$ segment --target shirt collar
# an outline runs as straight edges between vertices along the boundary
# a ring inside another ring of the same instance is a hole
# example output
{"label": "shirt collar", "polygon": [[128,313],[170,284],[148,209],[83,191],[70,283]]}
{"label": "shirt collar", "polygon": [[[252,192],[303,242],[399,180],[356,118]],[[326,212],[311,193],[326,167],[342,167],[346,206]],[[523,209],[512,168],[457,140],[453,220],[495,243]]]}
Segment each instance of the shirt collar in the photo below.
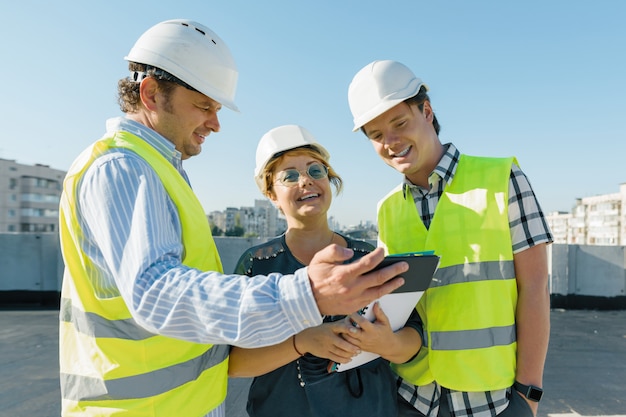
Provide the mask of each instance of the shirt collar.
{"label": "shirt collar", "polygon": [[181,153],[175,149],[174,144],[155,131],[140,123],[125,117],[116,117],[106,120],[106,126],[107,134],[111,134],[117,131],[126,131],[139,137],[152,146],[178,170],[182,172],[182,162]]}
{"label": "shirt collar", "polygon": [[[440,180],[447,184],[451,183],[454,177],[460,156],[460,153],[456,147],[451,143],[443,144],[444,153],[436,167],[429,176],[429,184],[431,188],[435,184]],[[413,184],[405,175],[403,182],[403,188],[405,196],[407,188],[418,190],[423,193],[428,193],[429,190],[425,190],[423,187]]]}
{"label": "shirt collar", "polygon": [[454,177],[458,164],[460,156],[460,153],[456,147],[451,143],[448,143],[444,145],[444,153],[442,157],[437,166],[431,175],[436,174],[446,183],[451,183]]}

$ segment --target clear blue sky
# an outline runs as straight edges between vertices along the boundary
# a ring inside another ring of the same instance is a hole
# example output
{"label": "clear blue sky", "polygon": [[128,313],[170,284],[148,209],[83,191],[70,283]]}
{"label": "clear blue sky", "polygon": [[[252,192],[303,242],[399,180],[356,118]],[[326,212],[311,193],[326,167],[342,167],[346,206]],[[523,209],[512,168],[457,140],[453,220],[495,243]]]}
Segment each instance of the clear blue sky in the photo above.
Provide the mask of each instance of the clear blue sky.
{"label": "clear blue sky", "polygon": [[517,1],[420,1],[319,0],[314,2],[229,0],[225,1],[42,1],[3,2],[0,30],[0,123],[0,157],[27,164],[42,163],[65,171],[79,152],[103,134],[105,118],[121,115],[116,102],[116,81],[128,75],[123,58],[140,34],[157,22],[174,18],[190,18],[211,27],[229,46],[238,64],[240,75],[236,101],[242,112],[238,114],[225,109],[221,112],[222,133],[209,136],[201,154],[185,162],[195,190],[207,212],[232,207],[249,206],[262,197],[252,180],[256,142],[269,129],[289,122],[305,126],[330,150],[332,164],[344,179],[346,191],[335,199],[330,214],[346,225],[374,219],[377,201],[402,178],[379,160],[363,134],[351,132],[352,121],[347,102],[347,88],[355,72],[374,59],[394,59],[406,64],[429,85],[432,103],[442,127],[441,140],[454,142],[463,153],[494,156],[516,155],[536,191],[545,212],[570,210],[578,197],[617,192],[626,175],[626,1],[533,0]]}

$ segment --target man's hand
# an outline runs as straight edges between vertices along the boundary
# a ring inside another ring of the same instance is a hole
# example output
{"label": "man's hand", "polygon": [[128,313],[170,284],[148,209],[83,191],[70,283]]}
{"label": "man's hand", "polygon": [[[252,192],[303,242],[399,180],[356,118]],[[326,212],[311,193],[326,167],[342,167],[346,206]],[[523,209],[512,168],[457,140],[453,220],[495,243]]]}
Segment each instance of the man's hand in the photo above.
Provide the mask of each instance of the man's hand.
{"label": "man's hand", "polygon": [[350,264],[341,264],[352,257],[353,251],[336,245],[330,245],[316,254],[308,267],[308,274],[313,292],[320,312],[325,315],[351,314],[375,300],[391,292],[404,284],[404,279],[400,277],[395,277],[408,270],[408,264],[404,262],[399,262],[374,272],[369,272],[383,260],[384,254],[383,249],[378,248],[369,254]]}

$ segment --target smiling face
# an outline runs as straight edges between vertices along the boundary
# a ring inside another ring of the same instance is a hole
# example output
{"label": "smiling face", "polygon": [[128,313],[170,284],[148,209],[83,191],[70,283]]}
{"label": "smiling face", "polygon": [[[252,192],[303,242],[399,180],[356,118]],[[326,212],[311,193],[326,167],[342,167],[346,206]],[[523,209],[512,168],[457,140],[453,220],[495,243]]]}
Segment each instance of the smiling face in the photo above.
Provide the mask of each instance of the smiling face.
{"label": "smiling face", "polygon": [[183,160],[200,153],[202,145],[209,134],[220,130],[220,126],[217,113],[222,107],[218,102],[200,93],[179,86],[175,88],[170,97],[169,106],[164,106],[159,125],[157,131],[170,140],[182,155]]}
{"label": "smiling face", "polygon": [[384,162],[393,168],[402,173],[414,184],[428,187],[428,177],[434,169],[441,158],[442,146],[432,125],[433,113],[430,104],[427,100],[421,112],[416,104],[400,103],[363,126],[363,130],[371,142],[375,150]]}
{"label": "smiling face", "polygon": [[183,160],[200,153],[202,145],[209,134],[221,130],[217,114],[222,107],[220,103],[200,93],[177,85],[170,89],[164,90],[160,88],[158,83],[154,78],[148,77],[142,81],[141,87],[142,101],[147,111],[140,116],[140,121],[160,134],[173,143],[175,147],[182,155]]}
{"label": "smiling face", "polygon": [[[286,217],[289,224],[294,221],[306,222],[309,218],[325,217],[332,201],[332,192],[329,177],[314,179],[307,175],[307,169],[314,164],[324,164],[324,161],[311,155],[310,152],[294,150],[282,155],[271,168],[272,185],[267,195]],[[283,185],[278,179],[282,176],[284,171],[290,169],[294,169],[300,172],[299,182],[292,186]]]}

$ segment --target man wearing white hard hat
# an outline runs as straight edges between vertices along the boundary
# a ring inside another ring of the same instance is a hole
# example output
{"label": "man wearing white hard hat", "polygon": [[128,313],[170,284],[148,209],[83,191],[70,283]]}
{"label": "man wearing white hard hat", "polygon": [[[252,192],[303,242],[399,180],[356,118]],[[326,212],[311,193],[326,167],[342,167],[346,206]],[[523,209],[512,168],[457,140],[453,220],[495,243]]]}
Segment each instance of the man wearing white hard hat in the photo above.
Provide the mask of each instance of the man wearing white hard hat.
{"label": "man wearing white hard hat", "polygon": [[416,306],[424,324],[422,346],[415,359],[405,364],[393,366],[398,378],[399,416],[534,416],[542,393],[542,379],[549,338],[549,307],[547,245],[554,240],[530,184],[514,158],[487,158],[463,154],[451,143],[442,144],[439,137],[440,126],[427,93],[428,88],[408,67],[396,61],[384,60],[369,63],[355,75],[348,89],[349,104],[354,120],[354,131],[361,130],[369,139],[380,159],[403,175],[402,183],[389,192],[378,204],[379,244],[390,254],[434,249],[441,261],[434,282]]}
{"label": "man wearing white hard hat", "polygon": [[207,136],[220,130],[218,112],[222,106],[237,110],[234,100],[238,72],[228,47],[211,29],[190,20],[168,20],[151,27],[137,41],[128,54],[130,76],[118,82],[119,102],[125,117],[107,120],[105,135],[80,154],[67,173],[60,205],[60,239],[65,266],[60,313],[60,372],[63,416],[224,416],[229,345],[256,346],[277,343],[302,330],[321,323],[321,314],[350,313],[402,284],[402,279],[387,280],[406,270],[406,264],[398,264],[380,272],[363,275],[384,258],[381,250],[348,267],[339,264],[353,253],[335,246],[327,249],[287,280],[278,274],[253,278],[224,274],[204,210],[190,187],[181,161],[198,154]]}

